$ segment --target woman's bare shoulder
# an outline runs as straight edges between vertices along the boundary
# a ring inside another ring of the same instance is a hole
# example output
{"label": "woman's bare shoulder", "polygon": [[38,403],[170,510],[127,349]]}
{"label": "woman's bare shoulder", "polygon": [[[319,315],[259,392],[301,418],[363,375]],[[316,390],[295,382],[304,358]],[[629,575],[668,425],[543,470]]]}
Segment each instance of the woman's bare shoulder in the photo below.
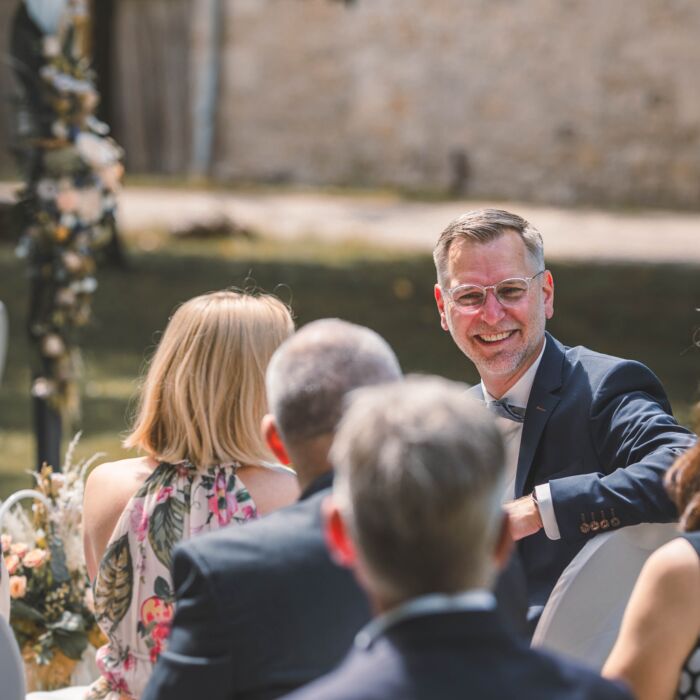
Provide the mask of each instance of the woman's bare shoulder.
{"label": "woman's bare shoulder", "polygon": [[104,485],[112,483],[116,485],[123,485],[134,480],[143,481],[152,472],[156,465],[155,461],[147,457],[137,457],[102,463],[97,466],[90,472],[87,482],[97,484]]}
{"label": "woman's bare shoulder", "polygon": [[680,593],[684,591],[694,592],[693,598],[697,598],[697,592],[700,588],[700,559],[694,547],[684,538],[678,537],[663,545],[650,556],[645,565],[643,573],[648,581],[657,588],[666,590],[670,593]]}
{"label": "woman's bare shoulder", "polygon": [[258,512],[262,515],[286,506],[292,503],[298,499],[300,492],[296,476],[292,470],[284,468],[279,469],[267,466],[245,465],[238,470],[238,475],[246,487],[256,505]]}
{"label": "woman's bare shoulder", "polygon": [[104,528],[113,527],[130,499],[154,469],[156,464],[152,459],[144,457],[139,457],[100,464],[91,471],[86,482],[84,500],[84,517],[88,525],[97,526]]}
{"label": "woman's bare shoulder", "polygon": [[90,578],[94,579],[98,564],[105,550],[118,521],[131,498],[155,467],[157,462],[145,457],[139,457],[100,464],[91,471],[85,485],[83,516],[85,554]]}

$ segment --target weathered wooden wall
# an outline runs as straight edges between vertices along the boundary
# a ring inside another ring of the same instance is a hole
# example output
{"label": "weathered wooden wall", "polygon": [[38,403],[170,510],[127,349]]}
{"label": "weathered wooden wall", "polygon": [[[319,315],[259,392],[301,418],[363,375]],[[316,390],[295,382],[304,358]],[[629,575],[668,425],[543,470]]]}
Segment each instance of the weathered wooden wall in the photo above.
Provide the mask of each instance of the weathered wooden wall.
{"label": "weathered wooden wall", "polygon": [[11,23],[14,12],[19,0],[0,0],[0,177],[13,177],[16,172],[14,160],[9,150],[14,128],[14,118],[13,97],[15,93],[15,86],[9,56],[10,34]]}
{"label": "weathered wooden wall", "polygon": [[120,0],[116,6],[112,63],[113,69],[113,133],[126,151],[127,171],[178,174],[188,170],[191,160],[191,92],[190,88],[191,44],[191,21],[195,0]]}

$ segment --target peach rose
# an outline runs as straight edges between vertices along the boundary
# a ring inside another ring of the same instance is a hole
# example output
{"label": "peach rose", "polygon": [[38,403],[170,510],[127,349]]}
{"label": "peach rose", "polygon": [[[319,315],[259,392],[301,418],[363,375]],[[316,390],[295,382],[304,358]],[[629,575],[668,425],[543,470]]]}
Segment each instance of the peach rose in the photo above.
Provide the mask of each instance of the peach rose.
{"label": "peach rose", "polygon": [[60,212],[73,212],[78,208],[80,200],[78,190],[71,188],[60,191],[56,198],[56,206]]}
{"label": "peach rose", "polygon": [[12,575],[17,569],[20,563],[20,558],[15,554],[11,554],[5,558],[5,565],[9,574]]}
{"label": "peach rose", "polygon": [[33,549],[24,556],[22,563],[27,568],[36,568],[41,566],[46,560],[48,555],[46,551],[41,549]]}
{"label": "peach rose", "polygon": [[24,597],[26,592],[27,582],[27,578],[24,576],[11,576],[9,581],[9,585],[10,593],[11,598],[15,599]]}
{"label": "peach rose", "polygon": [[4,553],[8,551],[12,542],[12,537],[9,533],[0,535],[0,539],[1,551]]}
{"label": "peach rose", "polygon": [[14,554],[21,558],[28,552],[29,548],[25,543],[15,543],[10,546],[10,550],[11,554]]}

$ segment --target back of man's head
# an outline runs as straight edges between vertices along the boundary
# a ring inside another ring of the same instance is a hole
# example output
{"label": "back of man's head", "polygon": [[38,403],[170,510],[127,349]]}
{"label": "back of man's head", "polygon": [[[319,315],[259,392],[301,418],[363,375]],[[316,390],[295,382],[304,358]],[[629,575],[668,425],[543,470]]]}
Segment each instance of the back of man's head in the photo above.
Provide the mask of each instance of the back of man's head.
{"label": "back of man's head", "polygon": [[329,454],[337,475],[333,494],[357,553],[359,567],[371,595],[386,607],[414,597],[435,592],[451,593],[490,585],[492,574],[491,558],[503,523],[501,507],[504,455],[502,440],[490,415],[466,394],[463,385],[432,377],[412,377],[398,384],[361,389],[353,394]]}
{"label": "back of man's head", "polygon": [[346,395],[352,390],[369,385],[394,381],[402,376],[398,360],[389,345],[375,332],[367,328],[337,319],[324,319],[307,324],[281,345],[274,354],[269,364],[266,377],[268,408],[274,418],[281,438],[288,447],[298,446],[317,437],[333,434],[342,414]]}

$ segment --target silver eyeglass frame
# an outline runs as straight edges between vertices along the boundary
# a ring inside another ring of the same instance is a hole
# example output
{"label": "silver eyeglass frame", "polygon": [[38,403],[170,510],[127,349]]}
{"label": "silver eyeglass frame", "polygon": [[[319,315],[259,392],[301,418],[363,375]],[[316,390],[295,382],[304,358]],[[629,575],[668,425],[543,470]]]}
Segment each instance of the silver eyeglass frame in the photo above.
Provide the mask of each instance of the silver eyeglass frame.
{"label": "silver eyeglass frame", "polygon": [[[529,293],[530,285],[533,280],[547,271],[546,268],[531,276],[526,278],[513,277],[504,279],[498,283],[492,285],[484,286],[473,283],[459,285],[453,289],[445,289],[441,287],[442,292],[460,313],[464,313],[468,314],[475,313],[481,309],[487,301],[488,290],[492,290],[495,298],[502,306],[511,307],[520,303],[525,296]],[[526,290],[521,298],[514,302],[509,302],[500,298],[496,290],[500,286],[506,282],[512,282],[524,282],[526,286]],[[483,291],[483,298],[480,304],[472,306],[463,306],[454,301],[453,295],[460,290],[466,288],[471,288]]]}

